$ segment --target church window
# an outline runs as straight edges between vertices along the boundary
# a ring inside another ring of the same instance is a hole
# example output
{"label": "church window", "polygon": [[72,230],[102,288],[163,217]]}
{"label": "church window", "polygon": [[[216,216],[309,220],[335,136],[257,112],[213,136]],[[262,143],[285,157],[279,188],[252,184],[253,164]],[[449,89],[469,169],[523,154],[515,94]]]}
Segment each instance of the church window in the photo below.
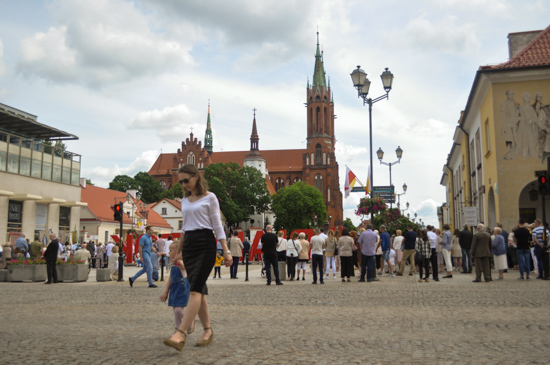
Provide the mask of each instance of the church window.
{"label": "church window", "polygon": [[321,174],[317,174],[315,177],[314,182],[314,186],[322,193],[324,193],[323,180],[323,178]]}
{"label": "church window", "polygon": [[309,156],[306,156],[306,166],[309,165]]}
{"label": "church window", "polygon": [[195,162],[195,156],[193,152],[189,152],[187,156],[187,163],[189,164],[193,164],[194,166]]}
{"label": "church window", "polygon": [[327,190],[327,197],[329,203],[330,201],[331,196],[330,192],[331,194],[330,186]]}
{"label": "church window", "polygon": [[295,178],[293,181],[293,183],[296,183],[301,181],[301,179],[299,178]]}
{"label": "church window", "polygon": [[326,154],[324,151],[323,156],[323,165],[326,165]]}
{"label": "church window", "polygon": [[315,154],[316,152],[315,164],[317,165],[321,165],[322,161],[322,149],[320,144],[317,144]]}
{"label": "church window", "polygon": [[327,164],[330,165],[330,156],[331,155],[327,156]]}
{"label": "church window", "polygon": [[166,190],[166,183],[163,181],[160,182],[162,189]]}
{"label": "church window", "polygon": [[314,160],[315,161],[314,157],[314,153],[312,151],[311,156],[311,165],[314,165],[315,164]]}
{"label": "church window", "polygon": [[281,178],[277,178],[276,182],[275,183],[275,189],[277,192],[280,188],[284,187],[284,182]]}

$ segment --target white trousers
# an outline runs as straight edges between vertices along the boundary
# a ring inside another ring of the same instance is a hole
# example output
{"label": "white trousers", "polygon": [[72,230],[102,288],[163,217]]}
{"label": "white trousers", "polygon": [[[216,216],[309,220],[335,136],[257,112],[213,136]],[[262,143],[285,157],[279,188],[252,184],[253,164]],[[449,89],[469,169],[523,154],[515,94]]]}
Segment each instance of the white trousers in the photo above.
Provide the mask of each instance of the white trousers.
{"label": "white trousers", "polygon": [[444,260],[446,266],[447,274],[452,274],[452,265],[451,252],[450,250],[442,249],[442,252]]}
{"label": "white trousers", "polygon": [[330,272],[330,268],[332,267],[333,273],[335,276],[336,272],[336,261],[335,257],[325,257],[326,259],[326,274],[327,278]]}

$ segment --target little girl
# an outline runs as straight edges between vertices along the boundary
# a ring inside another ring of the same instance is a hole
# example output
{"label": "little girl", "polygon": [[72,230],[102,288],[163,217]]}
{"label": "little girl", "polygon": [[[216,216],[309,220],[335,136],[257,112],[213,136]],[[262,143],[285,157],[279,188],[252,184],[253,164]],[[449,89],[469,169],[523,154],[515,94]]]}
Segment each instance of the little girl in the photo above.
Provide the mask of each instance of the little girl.
{"label": "little girl", "polygon": [[221,279],[221,266],[224,260],[223,256],[221,256],[221,252],[219,251],[217,251],[215,263],[214,268],[214,279],[216,278],[216,274],[219,276],[217,277]]}
{"label": "little girl", "polygon": [[[164,293],[160,296],[160,300],[165,302],[169,294],[168,305],[172,307],[174,312],[175,327],[179,328],[184,315],[184,309],[187,305],[190,294],[190,285],[184,265],[181,259],[181,250],[179,244],[170,244],[170,251],[169,251],[171,262],[173,263]],[[195,320],[192,325],[187,331],[189,335],[194,331],[195,325]]]}

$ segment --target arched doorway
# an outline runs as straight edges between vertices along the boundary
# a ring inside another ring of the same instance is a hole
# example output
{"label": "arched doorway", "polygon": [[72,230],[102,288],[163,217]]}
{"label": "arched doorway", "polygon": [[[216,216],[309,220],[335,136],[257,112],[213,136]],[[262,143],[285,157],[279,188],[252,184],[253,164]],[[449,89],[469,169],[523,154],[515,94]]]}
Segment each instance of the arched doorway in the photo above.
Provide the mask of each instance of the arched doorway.
{"label": "arched doorway", "polygon": [[496,212],[495,199],[493,187],[491,187],[489,191],[488,198],[488,224],[491,228],[495,227],[497,222],[496,219]]}
{"label": "arched doorway", "polygon": [[[524,186],[519,196],[518,207],[519,205],[519,218],[524,219],[526,223],[532,223],[537,218],[542,218],[542,196],[538,192],[538,182],[534,180]],[[546,196],[545,200],[546,222],[550,221],[550,197]]]}

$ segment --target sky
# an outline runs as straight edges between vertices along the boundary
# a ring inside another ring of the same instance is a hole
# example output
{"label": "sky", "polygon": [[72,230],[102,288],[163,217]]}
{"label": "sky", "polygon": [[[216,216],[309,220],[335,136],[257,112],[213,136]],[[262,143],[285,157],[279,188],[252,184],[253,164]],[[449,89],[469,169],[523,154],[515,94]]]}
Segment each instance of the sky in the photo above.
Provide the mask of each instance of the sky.
{"label": "sky", "polygon": [[[381,0],[275,0],[271,1],[85,0],[40,1],[0,0],[0,102],[37,116],[37,121],[78,136],[79,140],[65,142],[69,151],[83,155],[81,176],[104,188],[118,174],[134,175],[140,171],[148,171],[161,152],[176,152],[191,131],[203,141],[210,101],[214,151],[249,150],[254,107],[261,150],[306,148],[306,87],[313,74],[317,32],[335,102],[336,153],[342,192],[347,166],[365,183],[369,164],[369,115],[351,82],[350,74],[359,64],[371,80],[370,98],[384,95],[380,75],[386,67],[395,75],[389,98],[373,105],[373,153],[382,147],[385,162],[396,162],[395,150],[399,145],[404,151],[400,163],[392,166],[392,183],[400,193],[405,182],[409,188],[401,198],[402,208],[409,201],[408,213],[417,215],[427,224],[437,225],[436,207],[445,202],[445,191],[440,183],[455,128],[466,103],[478,67],[508,61],[508,33],[545,29],[550,23],[550,2],[541,0]],[[358,225],[360,219],[354,213],[362,193],[353,193],[343,201],[344,215]],[[389,185],[389,169],[374,156],[374,186]]]}

